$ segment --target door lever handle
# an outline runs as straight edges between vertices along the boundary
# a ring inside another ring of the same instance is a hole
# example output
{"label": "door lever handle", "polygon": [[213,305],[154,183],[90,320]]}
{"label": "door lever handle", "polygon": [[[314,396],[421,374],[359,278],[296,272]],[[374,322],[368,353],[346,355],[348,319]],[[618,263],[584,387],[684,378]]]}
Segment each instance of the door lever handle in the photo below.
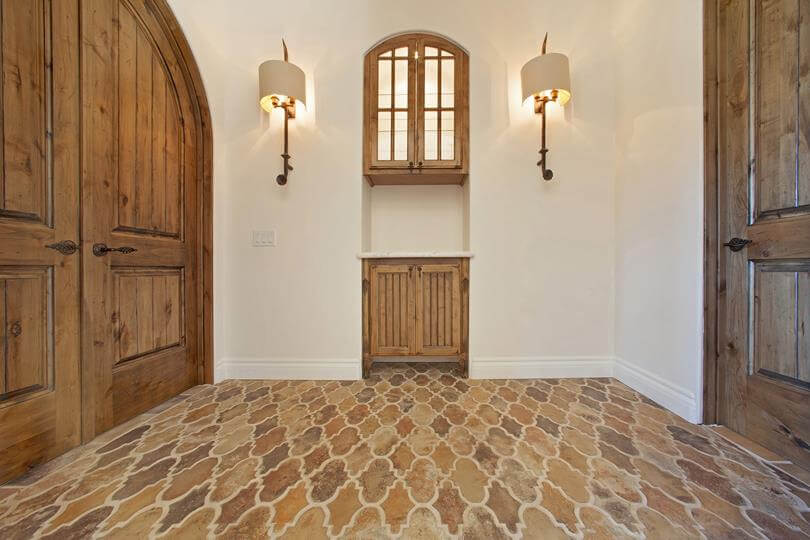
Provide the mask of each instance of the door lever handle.
{"label": "door lever handle", "polygon": [[95,256],[99,257],[104,255],[109,252],[119,252],[123,254],[129,254],[137,251],[137,249],[128,246],[124,246],[116,248],[112,248],[103,243],[97,243],[93,245],[92,251]]}
{"label": "door lever handle", "polygon": [[752,240],[735,237],[723,244],[725,247],[729,247],[732,252],[739,252],[749,244],[753,241]]}

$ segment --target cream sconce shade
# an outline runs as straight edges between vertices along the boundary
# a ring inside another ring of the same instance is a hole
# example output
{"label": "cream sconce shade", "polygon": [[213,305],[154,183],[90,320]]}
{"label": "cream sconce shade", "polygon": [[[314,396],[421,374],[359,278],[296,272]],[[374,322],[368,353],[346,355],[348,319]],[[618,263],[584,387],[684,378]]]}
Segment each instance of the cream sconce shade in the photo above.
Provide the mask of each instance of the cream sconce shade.
{"label": "cream sconce shade", "polygon": [[553,179],[553,170],[546,168],[546,155],[548,151],[546,144],[546,124],[545,107],[548,102],[555,102],[562,107],[571,99],[569,61],[567,56],[559,53],[546,53],[546,49],[548,34],[545,35],[540,55],[528,61],[521,70],[521,87],[524,104],[528,99],[533,98],[535,105],[535,114],[542,114],[542,132],[540,153],[541,157],[537,164],[541,169],[543,178],[547,181]]}
{"label": "cream sconce shade", "polygon": [[279,107],[284,109],[284,148],[281,156],[284,160],[283,173],[277,176],[276,180],[279,185],[286,185],[289,172],[294,169],[289,163],[291,157],[288,151],[288,121],[295,118],[295,112],[296,100],[305,105],[305,93],[306,81],[304,72],[297,66],[288,61],[288,51],[285,43],[282,39],[284,60],[269,60],[262,63],[259,67],[259,104],[265,111],[270,112],[275,108]]}
{"label": "cream sconce shade", "polygon": [[284,60],[269,60],[262,63],[259,67],[259,77],[260,105],[265,111],[270,112],[280,104],[273,105],[274,101],[278,103],[287,102],[290,97],[294,102],[298,101],[305,105],[305,74],[299,67]]}

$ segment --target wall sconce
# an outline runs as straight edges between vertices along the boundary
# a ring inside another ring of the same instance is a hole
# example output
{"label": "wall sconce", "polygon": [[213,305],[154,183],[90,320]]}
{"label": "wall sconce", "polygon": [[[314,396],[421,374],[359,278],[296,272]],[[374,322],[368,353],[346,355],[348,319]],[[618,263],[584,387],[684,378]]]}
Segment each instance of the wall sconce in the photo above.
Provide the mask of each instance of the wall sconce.
{"label": "wall sconce", "polygon": [[551,101],[563,106],[571,99],[570,84],[569,61],[565,54],[555,53],[546,53],[548,33],[546,33],[541,50],[541,55],[529,60],[521,70],[521,84],[524,104],[529,98],[534,97],[534,113],[542,115],[542,129],[540,159],[537,164],[541,169],[543,179],[549,182],[553,177],[553,171],[546,168],[546,155],[548,151],[546,144],[546,118],[545,111],[547,103]]}
{"label": "wall sconce", "polygon": [[269,60],[262,63],[259,67],[259,85],[260,105],[265,111],[270,112],[275,108],[280,107],[284,109],[284,140],[282,157],[284,161],[284,168],[283,173],[277,176],[276,180],[279,185],[286,185],[289,172],[294,169],[289,163],[291,157],[288,151],[288,119],[295,119],[295,111],[296,99],[305,105],[305,74],[300,68],[288,61],[288,52],[286,44],[282,38],[284,60]]}

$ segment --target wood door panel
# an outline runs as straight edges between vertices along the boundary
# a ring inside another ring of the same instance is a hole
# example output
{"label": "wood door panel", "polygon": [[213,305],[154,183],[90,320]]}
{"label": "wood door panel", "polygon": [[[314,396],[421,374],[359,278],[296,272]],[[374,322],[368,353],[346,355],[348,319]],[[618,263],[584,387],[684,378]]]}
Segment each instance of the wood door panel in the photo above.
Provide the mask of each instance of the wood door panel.
{"label": "wood door panel", "polygon": [[[173,347],[146,355],[134,362],[125,362],[116,367],[112,384],[112,412],[113,424],[117,425],[175,396],[196,383],[196,368],[187,361],[187,353],[183,348]],[[143,397],[149,395],[149,400]]]}
{"label": "wood door panel", "polygon": [[50,387],[50,374],[53,369],[51,348],[48,344],[53,341],[52,326],[48,321],[54,317],[51,302],[51,276],[49,268],[24,268],[0,267],[0,286],[2,290],[4,317],[2,348],[3,360],[0,364],[5,373],[0,379],[5,383],[0,386],[0,401],[13,397]]}
{"label": "wood door panel", "polygon": [[183,189],[183,141],[182,118],[179,114],[178,95],[156,46],[130,10],[123,6],[119,9],[118,48],[118,169],[117,230],[138,232],[179,238],[181,232],[181,200]]}
{"label": "wood door panel", "polygon": [[408,265],[380,265],[371,268],[371,309],[373,313],[371,320],[371,355],[408,355],[413,349],[413,336],[414,290],[411,270]]}
{"label": "wood door panel", "polygon": [[2,166],[2,178],[0,182],[0,215],[21,217],[49,224],[48,206],[49,172],[51,161],[45,155],[51,151],[47,141],[47,133],[51,125],[51,100],[49,84],[50,74],[46,67],[51,61],[50,0],[14,0],[0,3],[0,15],[2,39],[2,122],[3,141],[0,162]]}
{"label": "wood door panel", "polygon": [[802,176],[797,176],[799,120],[798,54],[799,50],[799,0],[767,0],[757,3],[755,52],[756,58],[756,153],[758,157],[755,186],[756,216],[799,207],[799,193],[802,200],[806,201],[808,196],[807,189],[810,185],[801,185]]}
{"label": "wood door panel", "polygon": [[458,354],[461,340],[461,300],[459,270],[459,265],[423,265],[419,273],[420,289],[417,310],[417,330],[419,338],[419,353],[424,354]]}
{"label": "wood door panel", "polygon": [[52,305],[51,272],[47,267],[31,268],[0,267],[0,308],[4,312],[0,319],[3,324],[0,354],[0,368],[4,372],[0,377],[0,402],[15,397],[51,387],[51,380],[53,352],[50,345],[53,341],[52,326],[49,322],[53,317]]}
{"label": "wood door panel", "polygon": [[182,346],[185,335],[185,329],[183,323],[184,303],[183,298],[184,290],[182,269],[114,268],[113,273],[116,310],[118,327],[117,332],[119,344],[116,364],[140,358],[151,353],[175,346]]}
{"label": "wood door panel", "polygon": [[754,300],[752,355],[753,361],[752,372],[767,376],[774,376],[788,381],[810,383],[806,377],[810,369],[810,358],[808,352],[810,341],[810,312],[810,289],[810,262],[766,262],[754,264],[753,302]]}

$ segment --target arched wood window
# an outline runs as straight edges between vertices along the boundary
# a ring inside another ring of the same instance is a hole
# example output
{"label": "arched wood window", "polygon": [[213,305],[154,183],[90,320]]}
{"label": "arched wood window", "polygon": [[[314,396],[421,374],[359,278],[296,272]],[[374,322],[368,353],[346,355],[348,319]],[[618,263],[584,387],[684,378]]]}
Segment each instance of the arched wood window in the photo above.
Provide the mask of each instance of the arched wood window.
{"label": "arched wood window", "polygon": [[364,94],[364,173],[372,185],[379,184],[463,184],[468,171],[468,56],[460,47],[446,39],[432,34],[410,33],[393,37],[377,45],[366,55]]}

